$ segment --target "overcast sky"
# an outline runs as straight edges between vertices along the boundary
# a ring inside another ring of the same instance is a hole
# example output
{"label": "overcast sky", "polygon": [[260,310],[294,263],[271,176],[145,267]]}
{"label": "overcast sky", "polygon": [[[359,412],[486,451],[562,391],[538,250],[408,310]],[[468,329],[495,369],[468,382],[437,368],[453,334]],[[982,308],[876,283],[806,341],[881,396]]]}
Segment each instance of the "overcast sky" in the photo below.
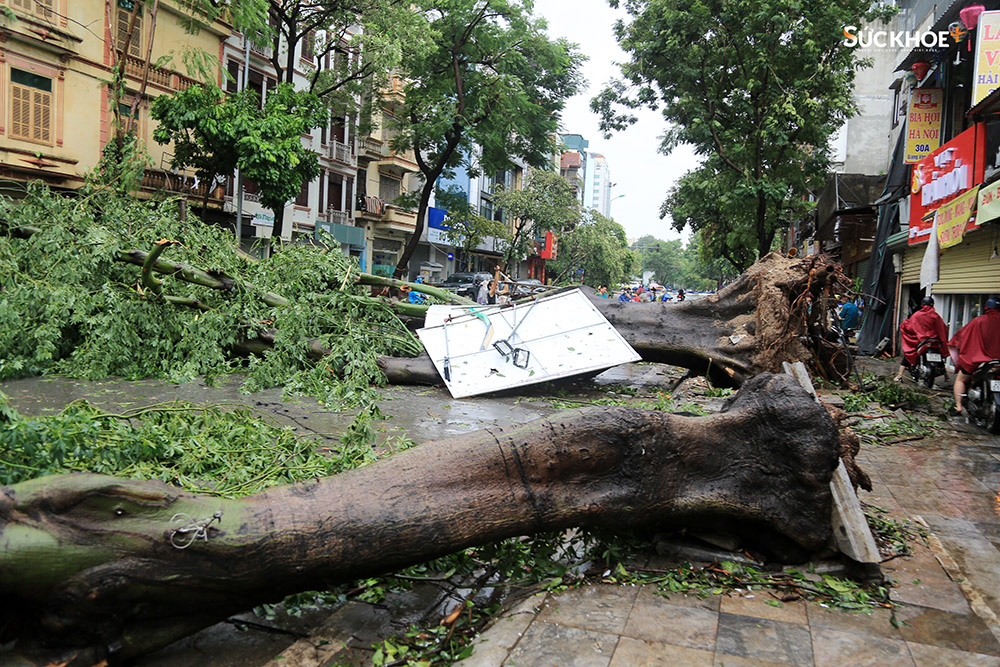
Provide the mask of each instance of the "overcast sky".
{"label": "overcast sky", "polygon": [[625,196],[612,200],[611,216],[624,227],[629,238],[633,239],[648,234],[667,241],[681,236],[671,228],[669,219],[659,219],[659,207],[672,184],[687,171],[697,165],[697,160],[688,148],[679,148],[670,156],[660,155],[657,150],[665,125],[660,115],[653,111],[640,111],[638,122],[628,130],[616,133],[609,139],[604,139],[599,129],[597,116],[589,110],[589,101],[609,79],[618,75],[617,63],[626,60],[614,37],[613,26],[617,18],[626,14],[620,10],[612,10],[605,0],[535,0],[535,14],[548,20],[550,37],[564,37],[580,46],[580,51],[590,58],[582,68],[589,88],[569,101],[563,115],[563,131],[579,134],[589,141],[589,152],[603,154],[607,159],[613,184],[612,197]]}

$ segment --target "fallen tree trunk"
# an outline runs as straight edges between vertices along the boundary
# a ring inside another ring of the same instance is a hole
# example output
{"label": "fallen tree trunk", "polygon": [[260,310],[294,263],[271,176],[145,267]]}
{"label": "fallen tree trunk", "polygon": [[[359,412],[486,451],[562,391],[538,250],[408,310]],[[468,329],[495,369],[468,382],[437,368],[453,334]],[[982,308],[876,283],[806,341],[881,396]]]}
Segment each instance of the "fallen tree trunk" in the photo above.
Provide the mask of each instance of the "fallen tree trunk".
{"label": "fallen tree trunk", "polygon": [[157,648],[235,613],[299,590],[316,589],[397,568],[498,539],[580,525],[618,528],[684,526],[728,532],[741,538],[745,546],[779,561],[798,562],[832,548],[830,479],[838,458],[838,432],[830,416],[789,376],[760,375],[728,400],[721,415],[695,418],[617,407],[571,411],[509,429],[492,428],[427,444],[360,469],[235,500],[195,495],[155,481],[133,481],[88,474],[47,477],[2,488],[0,496],[0,640],[19,637],[15,650],[39,663],[74,656],[87,666],[106,657],[123,660]]}
{"label": "fallen tree trunk", "polygon": [[[715,386],[738,387],[749,378],[761,372],[780,372],[782,362],[804,361],[816,375],[832,381],[843,381],[848,371],[843,350],[822,335],[829,330],[831,309],[837,294],[848,294],[852,286],[837,265],[820,256],[792,260],[772,252],[729,285],[708,297],[676,303],[646,303],[620,302],[603,298],[590,288],[581,288],[600,311],[645,361],[664,363],[687,368],[695,374],[707,376]],[[442,382],[429,358],[423,355],[415,359],[380,359],[380,364],[390,383],[403,384],[414,382],[433,384]]]}

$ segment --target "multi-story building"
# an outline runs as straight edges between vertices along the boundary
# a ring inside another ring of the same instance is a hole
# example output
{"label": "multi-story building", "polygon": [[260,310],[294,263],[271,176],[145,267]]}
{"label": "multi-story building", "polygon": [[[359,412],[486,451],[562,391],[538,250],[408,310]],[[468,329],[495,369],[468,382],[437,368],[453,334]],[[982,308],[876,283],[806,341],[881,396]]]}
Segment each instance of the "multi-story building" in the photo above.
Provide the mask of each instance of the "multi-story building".
{"label": "multi-story building", "polygon": [[576,197],[582,206],[589,207],[586,195],[590,188],[586,178],[588,170],[588,157],[587,150],[590,142],[578,134],[559,134],[559,140],[565,149],[562,153],[559,165],[560,173],[573,186]]}
{"label": "multi-story building", "polygon": [[611,218],[611,190],[612,184],[610,176],[610,168],[604,155],[595,153],[590,155],[588,162],[587,186],[585,196],[587,208],[597,211],[607,218]]}
{"label": "multi-story building", "polygon": [[[40,180],[58,189],[78,189],[86,173],[97,166],[103,147],[115,136],[108,85],[117,54],[114,47],[122,45],[132,17],[133,2],[121,0],[111,5],[110,22],[106,4],[95,0],[3,0],[0,5],[8,14],[0,31],[0,179],[18,182]],[[134,17],[135,28],[124,57],[127,91],[118,109],[127,119],[135,96],[139,94],[147,55],[153,64],[173,54],[194,48],[210,54],[220,54],[223,42],[231,33],[231,27],[220,19],[193,34],[184,29],[185,17],[179,3],[160,2],[151,49],[150,32],[154,22],[147,8]],[[221,189],[168,169],[169,151],[153,143],[148,108],[152,98],[187,88],[195,82],[175,59],[170,66],[148,66],[146,89],[135,110],[136,132],[149,151],[152,167],[147,169],[141,183],[145,192],[167,190],[189,193],[194,204],[207,201],[210,207],[221,206]]]}
{"label": "multi-story building", "polygon": [[413,151],[397,152],[391,147],[394,134],[392,121],[403,99],[403,81],[397,77],[391,77],[389,89],[383,92],[383,107],[376,112],[371,132],[358,140],[357,188],[354,203],[354,213],[356,225],[363,228],[366,248],[362,260],[362,268],[368,272],[391,276],[406,246],[416,227],[417,211],[400,203],[399,196],[420,189],[422,182]]}
{"label": "multi-story building", "polygon": [[[467,255],[464,249],[451,245],[443,230],[447,225],[446,210],[434,208],[426,230],[427,246],[419,247],[414,257],[420,265],[421,272],[431,274],[432,280],[435,275],[446,275],[458,271],[490,271],[503,259],[505,247],[503,240],[488,236]],[[517,162],[514,167],[492,174],[480,174],[473,177],[465,167],[458,167],[450,177],[441,177],[438,181],[438,188],[464,196],[474,211],[484,218],[502,222],[512,229],[517,222],[495,206],[493,198],[499,186],[508,189],[519,189],[523,186],[524,164]],[[518,267],[518,277],[534,277],[530,272],[530,267]],[[521,275],[528,271],[529,276]]]}
{"label": "multi-story building", "polygon": [[[321,172],[317,179],[304,184],[299,195],[285,206],[283,213],[283,236],[285,240],[316,235],[322,230],[329,232],[340,242],[345,253],[357,257],[362,264],[371,262],[369,243],[362,228],[355,226],[354,207],[360,150],[363,146],[356,134],[356,124],[350,115],[333,116],[327,126],[314,129],[302,138],[303,144],[318,154]],[[345,42],[319,60],[312,52],[313,39],[301,39],[296,45],[296,59],[280,58],[279,62],[295,64],[290,77],[287,69],[276,70],[272,59],[274,46],[235,32],[226,40],[223,53],[226,72],[225,87],[230,93],[245,88],[255,91],[263,104],[269,92],[281,81],[290,81],[298,88],[307,88],[311,76],[317,67],[329,68],[336,58],[348,57],[347,39],[352,35],[348,29],[344,36]],[[241,242],[248,247],[257,239],[270,238],[273,227],[273,212],[261,206],[257,184],[247,179],[240,180],[237,173],[228,181],[225,210],[232,215],[242,214]],[[285,44],[279,40],[279,49]]]}

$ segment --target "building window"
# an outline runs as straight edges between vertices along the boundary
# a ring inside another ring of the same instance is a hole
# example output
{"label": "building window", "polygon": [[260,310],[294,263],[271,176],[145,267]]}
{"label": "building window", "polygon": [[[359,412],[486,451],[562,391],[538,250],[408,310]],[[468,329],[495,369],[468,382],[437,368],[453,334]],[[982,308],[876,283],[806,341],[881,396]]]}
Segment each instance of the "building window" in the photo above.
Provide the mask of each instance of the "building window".
{"label": "building window", "polygon": [[315,44],[316,40],[315,31],[310,31],[302,38],[301,49],[301,58],[310,62],[315,59]]}
{"label": "building window", "polygon": [[35,74],[11,68],[11,138],[46,144],[51,144],[52,80]]}
{"label": "building window", "polygon": [[47,21],[51,22],[53,17],[54,0],[12,0],[12,7],[16,9]]}
{"label": "building window", "polygon": [[401,194],[401,181],[384,175],[380,175],[380,199],[387,204],[394,204]]}
{"label": "building window", "polygon": [[[117,45],[119,50],[123,49],[129,30],[129,25],[133,14],[131,8],[126,6],[126,0],[119,0],[119,6],[117,12]],[[135,9],[136,13],[135,17],[134,30],[129,45],[128,55],[138,58],[142,57],[141,51],[142,41],[142,17],[140,9]]]}
{"label": "building window", "polygon": [[303,182],[299,193],[295,200],[295,205],[303,207],[307,207],[309,203],[309,182]]}
{"label": "building window", "polygon": [[119,116],[121,120],[122,129],[128,129],[132,134],[140,135],[140,110],[138,104],[133,115],[132,111],[131,100],[127,99],[119,103]]}
{"label": "building window", "polygon": [[225,88],[228,93],[236,93],[239,89],[239,83],[241,79],[240,72],[241,68],[239,62],[229,59],[227,62],[227,75],[225,83]]}

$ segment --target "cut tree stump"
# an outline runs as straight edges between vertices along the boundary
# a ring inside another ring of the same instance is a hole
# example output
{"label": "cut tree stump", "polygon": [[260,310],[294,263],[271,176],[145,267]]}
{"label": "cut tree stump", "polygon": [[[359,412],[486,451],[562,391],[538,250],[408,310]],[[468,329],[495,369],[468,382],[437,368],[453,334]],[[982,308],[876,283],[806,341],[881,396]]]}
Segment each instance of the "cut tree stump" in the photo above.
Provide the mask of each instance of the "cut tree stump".
{"label": "cut tree stump", "polygon": [[716,416],[688,417],[624,407],[604,407],[570,411],[508,429],[491,428],[422,445],[360,469],[235,500],[189,493],[156,481],[135,481],[88,474],[49,476],[0,489],[0,620],[4,641],[18,637],[14,650],[41,665],[75,657],[75,664],[125,660],[165,645],[236,613],[297,591],[321,589],[504,538],[578,526],[607,526],[615,529],[681,527],[736,535],[747,548],[778,562],[797,562],[833,552],[830,480],[838,461],[839,435],[831,416],[789,376],[764,374],[747,381]]}

